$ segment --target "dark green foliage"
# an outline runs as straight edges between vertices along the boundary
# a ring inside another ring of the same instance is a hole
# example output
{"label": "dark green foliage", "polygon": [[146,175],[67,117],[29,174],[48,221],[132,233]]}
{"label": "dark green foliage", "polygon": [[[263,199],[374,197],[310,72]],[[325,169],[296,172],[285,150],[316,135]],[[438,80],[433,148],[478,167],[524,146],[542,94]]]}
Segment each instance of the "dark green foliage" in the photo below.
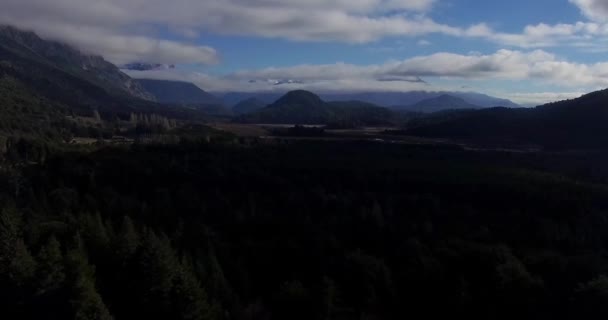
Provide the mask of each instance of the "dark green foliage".
{"label": "dark green foliage", "polygon": [[37,259],[39,267],[38,270],[38,274],[39,292],[42,294],[59,289],[64,285],[65,277],[66,277],[64,267],[63,255],[59,241],[53,236],[52,236],[44,246],[43,246],[38,254]]}
{"label": "dark green foliage", "polygon": [[113,319],[103,301],[96,288],[94,267],[89,264],[86,254],[82,246],[78,246],[67,253],[67,264],[69,268],[71,287],[71,304],[74,311],[74,319],[81,320],[109,320]]}
{"label": "dark green foliage", "polygon": [[128,261],[132,258],[140,244],[140,240],[139,236],[136,231],[133,221],[127,216],[125,216],[119,231],[118,232],[114,245],[115,249],[115,257],[124,263]]}
{"label": "dark green foliage", "polygon": [[471,319],[566,319],[589,318],[604,311],[608,262],[604,255],[608,241],[608,224],[604,214],[608,208],[608,172],[602,170],[606,153],[585,157],[574,154],[475,152],[453,147],[413,146],[356,142],[297,142],[264,144],[260,141],[245,144],[184,141],[178,144],[149,145],[137,144],[129,148],[104,148],[88,153],[50,153],[45,163],[22,165],[0,175],[0,198],[4,209],[0,215],[0,301],[7,318],[96,319],[388,319],[465,317]]}

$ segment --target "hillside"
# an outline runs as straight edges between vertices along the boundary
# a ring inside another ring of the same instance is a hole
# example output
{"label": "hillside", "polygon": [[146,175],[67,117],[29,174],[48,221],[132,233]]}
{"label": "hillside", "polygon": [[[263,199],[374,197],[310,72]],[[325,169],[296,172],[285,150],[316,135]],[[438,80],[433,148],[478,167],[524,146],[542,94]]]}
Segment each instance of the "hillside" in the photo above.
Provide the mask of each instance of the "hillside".
{"label": "hillside", "polygon": [[206,92],[192,83],[186,82],[162,80],[138,79],[134,81],[138,84],[153,96],[157,102],[169,104],[198,105],[214,105],[221,104],[221,101],[213,95]]}
{"label": "hillside", "polygon": [[447,95],[465,100],[467,103],[486,108],[497,107],[499,106],[513,108],[519,108],[520,106],[509,100],[490,96],[483,94],[472,92],[456,92],[434,91],[409,91],[405,92],[369,92],[349,93],[323,94],[322,97],[327,101],[343,101],[354,100],[363,101],[375,104],[379,106],[387,107],[391,108],[395,106],[407,106],[416,104],[422,101],[436,98],[445,95]]}
{"label": "hillside", "polygon": [[515,109],[497,108],[472,112],[467,116],[437,124],[415,128],[408,131],[409,134],[424,136],[454,138],[505,143],[536,144],[553,148],[605,148],[608,144],[608,107],[608,90],[590,93],[577,99],[558,102],[536,107],[532,109]]}
{"label": "hillside", "polygon": [[136,82],[147,91],[151,93],[157,102],[178,107],[183,107],[199,111],[205,114],[212,115],[227,115],[231,114],[230,110],[224,107],[222,101],[211,94],[204,91],[192,83],[178,81],[139,79]]}
{"label": "hillside", "polygon": [[[64,134],[61,131],[61,127],[65,126],[64,114],[67,114],[67,106],[51,102],[31,91],[13,78],[6,76],[0,76],[0,136],[11,136],[16,135],[34,137],[42,137],[47,140],[62,139]],[[3,143],[7,141],[0,140]],[[3,144],[0,148],[4,148]]]}
{"label": "hillside", "polygon": [[393,114],[390,110],[367,103],[358,101],[338,102],[324,102],[319,96],[307,91],[299,90],[289,92],[272,104],[256,112],[238,117],[236,121],[251,123],[286,124],[338,124],[342,126],[365,125],[380,125],[390,123],[393,119]]}
{"label": "hillside", "polygon": [[455,110],[478,109],[482,109],[483,107],[469,103],[461,98],[446,94],[433,98],[427,99],[419,102],[412,105],[400,107],[396,107],[396,109],[405,111],[427,113],[431,113],[446,110]]}
{"label": "hillside", "polygon": [[[410,91],[404,92],[387,92],[380,91],[376,92],[355,92],[333,93],[319,93],[320,97],[325,101],[362,101],[383,107],[392,108],[395,106],[407,106],[415,104],[425,100],[436,98],[443,95],[448,95],[462,99],[471,104],[486,108],[499,107],[520,108],[521,106],[507,99],[503,99],[473,92]],[[281,96],[281,93],[271,92],[247,93],[249,92],[230,92],[222,94],[222,101],[227,105],[234,105],[246,99],[255,98],[267,104],[274,102]]]}
{"label": "hillside", "polygon": [[242,101],[233,106],[232,110],[234,114],[240,115],[242,114],[246,114],[261,110],[262,109],[268,105],[263,101],[257,98],[253,97]]}

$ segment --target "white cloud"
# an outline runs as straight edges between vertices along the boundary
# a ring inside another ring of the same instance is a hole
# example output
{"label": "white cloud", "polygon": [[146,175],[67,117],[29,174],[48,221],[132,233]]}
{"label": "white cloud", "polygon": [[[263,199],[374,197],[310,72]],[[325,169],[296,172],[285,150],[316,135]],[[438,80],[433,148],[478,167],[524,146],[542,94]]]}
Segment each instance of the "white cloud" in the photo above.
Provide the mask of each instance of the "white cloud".
{"label": "white cloud", "polygon": [[525,27],[521,33],[501,33],[488,28],[483,33],[471,34],[471,36],[484,38],[497,43],[504,45],[526,48],[537,48],[563,46],[568,47],[583,47],[587,45],[597,45],[599,40],[608,38],[608,25],[591,22],[577,22],[570,24],[560,24],[550,25],[542,23],[535,25],[529,25]]}
{"label": "white cloud", "polygon": [[[166,57],[169,50],[173,55],[179,51],[177,45],[190,51],[202,51],[197,53],[191,52],[181,59],[206,64],[210,53],[208,49],[174,41],[170,44],[165,42],[149,43],[158,36],[158,30],[168,30],[174,34],[187,39],[192,39],[203,33],[242,35],[305,41],[337,41],[355,43],[369,42],[390,36],[412,36],[439,33],[457,36],[464,35],[467,30],[438,23],[428,18],[426,14],[437,0],[214,0],[51,0],[2,0],[0,22],[27,28],[61,40],[65,40],[89,50],[99,50],[103,55],[109,50],[113,55],[121,41],[125,57],[139,58]],[[148,36],[148,43],[142,43],[142,36]],[[92,45],[92,39],[100,39],[99,43]],[[131,45],[135,48],[130,52]],[[147,47],[144,53],[142,47]]]}
{"label": "white cloud", "polygon": [[[365,43],[389,37],[420,36],[435,33],[458,37],[478,38],[513,47],[528,48],[540,48],[562,45],[575,46],[583,50],[601,51],[608,47],[596,44],[599,37],[608,38],[608,2],[601,0],[569,0],[593,21],[551,25],[541,23],[524,27],[520,33],[505,33],[494,30],[484,23],[475,24],[467,27],[447,25],[430,19],[427,14],[439,0],[203,0],[19,0],[2,0],[0,23],[8,23],[28,28],[60,40],[68,41],[85,49],[107,55],[113,61],[124,60],[145,59],[149,62],[187,62],[208,64],[217,61],[217,54],[209,48],[178,41],[158,41],[160,31],[167,31],[189,42],[206,33],[252,36],[300,41],[335,41],[351,43]],[[158,61],[170,58],[176,61]]]}
{"label": "white cloud", "polygon": [[70,44],[88,53],[101,55],[113,63],[120,64],[132,62],[147,62],[171,64],[181,63],[214,64],[219,61],[218,54],[213,48],[157,38],[143,35],[125,34],[120,31],[109,28],[82,26],[77,27],[61,22],[50,23],[43,20],[26,20],[20,21],[3,17],[0,12],[0,21],[38,32],[36,33],[47,39],[56,40]]}
{"label": "white cloud", "polygon": [[484,80],[492,79],[513,80],[538,80],[560,85],[567,86],[574,84],[578,86],[589,85],[608,85],[608,63],[599,63],[590,65],[575,63],[560,59],[556,56],[543,50],[526,51],[500,50],[494,53],[485,55],[474,53],[466,55],[442,52],[426,56],[419,56],[400,61],[390,61],[383,64],[362,66],[340,63],[325,65],[304,65],[280,68],[268,68],[257,70],[236,72],[224,77],[235,80],[290,79],[306,82],[324,80],[336,80],[362,78],[376,80],[386,77],[433,77],[451,79],[461,79]]}
{"label": "white cloud", "polygon": [[590,19],[595,21],[606,22],[608,21],[608,2],[604,0],[570,0],[570,2],[579,7],[581,11],[584,15]]}

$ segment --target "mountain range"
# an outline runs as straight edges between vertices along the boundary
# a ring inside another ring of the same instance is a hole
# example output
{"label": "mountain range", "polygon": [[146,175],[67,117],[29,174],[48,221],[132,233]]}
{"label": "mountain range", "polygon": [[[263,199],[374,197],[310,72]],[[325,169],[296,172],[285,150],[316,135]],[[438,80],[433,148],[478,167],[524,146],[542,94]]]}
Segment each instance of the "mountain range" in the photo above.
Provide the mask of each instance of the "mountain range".
{"label": "mountain range", "polygon": [[[399,109],[405,106],[410,106],[423,101],[436,98],[443,95],[447,95],[465,100],[467,103],[484,108],[488,108],[500,106],[511,108],[520,108],[521,106],[509,100],[493,97],[483,94],[471,92],[439,92],[417,91],[411,91],[407,92],[363,92],[341,93],[320,93],[321,98],[326,101],[362,101],[374,104],[379,106]],[[231,106],[250,98],[254,98],[267,104],[274,102],[284,94],[284,92],[261,92],[257,93],[237,92],[227,92],[229,93],[218,94],[226,105]]]}
{"label": "mountain range", "polygon": [[430,98],[416,103],[408,106],[401,106],[393,107],[393,109],[401,110],[405,111],[423,113],[432,113],[447,110],[467,110],[483,109],[484,107],[472,104],[468,102],[461,98],[446,94],[433,98]]}
{"label": "mountain range", "polygon": [[[196,111],[206,113],[226,115],[230,113],[222,105],[222,100],[191,83],[174,81],[156,80],[133,80],[117,67],[99,56],[84,53],[65,44],[41,39],[34,33],[3,26],[0,30],[0,73],[25,86],[29,90],[46,99],[60,103],[79,113],[88,114],[93,110],[98,110],[103,113],[128,115],[132,112],[154,112],[168,114],[186,114]],[[357,94],[325,97],[323,101],[333,101],[333,114],[347,106],[359,106],[348,112],[352,114],[356,110],[368,110],[379,107],[368,101],[384,95],[388,102],[395,94],[372,93],[368,94]],[[233,110],[237,115],[262,109],[281,97],[277,95],[260,94],[240,102]],[[399,94],[400,97],[426,97],[433,94],[417,92]],[[157,66],[137,63],[128,66],[138,69]],[[236,97],[240,94],[224,95],[224,102],[229,96]],[[465,103],[460,102],[452,106],[458,107]],[[444,103],[437,110],[449,105]],[[368,100],[353,98],[355,97],[367,98]]]}
{"label": "mountain range", "polygon": [[61,123],[66,115],[92,115],[95,110],[104,116],[128,118],[131,113],[154,113],[174,118],[201,119],[205,113],[227,114],[221,103],[234,106],[235,121],[251,123],[337,124],[344,126],[361,125],[385,125],[401,123],[405,118],[396,111],[423,112],[437,112],[430,116],[419,117],[414,121],[410,121],[405,132],[410,135],[459,139],[480,142],[515,144],[532,144],[555,148],[595,148],[608,146],[608,90],[594,92],[577,99],[558,102],[532,108],[522,108],[510,101],[475,93],[449,92],[384,92],[316,95],[302,90],[290,92],[282,96],[276,93],[228,93],[220,99],[191,83],[157,80],[134,80],[101,57],[84,53],[65,44],[41,39],[36,34],[1,25],[0,30],[0,98],[3,114],[0,124],[3,129],[18,127],[25,131],[51,130],[52,123]]}
{"label": "mountain range", "polygon": [[236,121],[248,123],[283,124],[321,124],[336,125],[346,127],[362,125],[387,125],[393,122],[396,117],[395,113],[388,109],[364,102],[358,101],[326,102],[314,93],[302,90],[297,90],[289,92],[270,105],[256,111],[237,117]]}

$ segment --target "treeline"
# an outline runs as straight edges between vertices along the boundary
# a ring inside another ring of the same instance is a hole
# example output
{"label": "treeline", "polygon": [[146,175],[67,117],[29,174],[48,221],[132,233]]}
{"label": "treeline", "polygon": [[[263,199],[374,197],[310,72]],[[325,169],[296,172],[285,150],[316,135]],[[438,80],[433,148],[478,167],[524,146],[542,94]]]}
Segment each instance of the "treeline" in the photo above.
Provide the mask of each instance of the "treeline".
{"label": "treeline", "polygon": [[605,255],[608,244],[608,187],[602,183],[592,183],[568,170],[542,169],[548,158],[576,166],[558,155],[465,152],[457,148],[346,142],[294,142],[278,145],[222,143],[196,138],[173,145],[134,145],[129,148],[104,148],[92,153],[66,152],[49,154],[43,163],[4,171],[0,178],[0,279],[1,314],[4,318],[89,319],[157,318],[168,319],[384,319],[463,317],[474,319],[586,319],[608,316],[608,260]]}
{"label": "treeline", "polygon": [[175,119],[169,119],[169,118],[154,114],[138,114],[132,113],[130,117],[130,123],[135,130],[135,134],[139,135],[150,134],[162,134],[176,128],[177,124]]}

